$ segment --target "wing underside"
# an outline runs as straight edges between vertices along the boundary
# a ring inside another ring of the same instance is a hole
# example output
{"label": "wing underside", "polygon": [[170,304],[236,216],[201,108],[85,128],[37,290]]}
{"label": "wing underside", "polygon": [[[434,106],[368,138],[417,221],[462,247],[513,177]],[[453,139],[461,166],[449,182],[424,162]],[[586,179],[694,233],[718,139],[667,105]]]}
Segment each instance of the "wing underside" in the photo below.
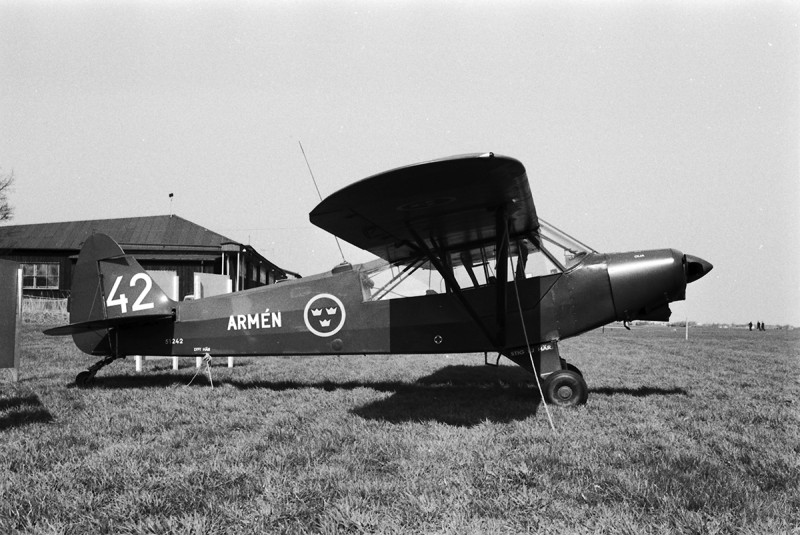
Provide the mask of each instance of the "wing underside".
{"label": "wing underside", "polygon": [[520,240],[527,239],[538,243],[538,222],[524,166],[516,159],[490,154],[468,155],[433,161],[396,169],[366,178],[340,190],[322,201],[310,214],[311,223],[394,264],[411,264],[434,254],[450,267],[494,259],[508,227],[508,247],[511,254],[515,253]]}

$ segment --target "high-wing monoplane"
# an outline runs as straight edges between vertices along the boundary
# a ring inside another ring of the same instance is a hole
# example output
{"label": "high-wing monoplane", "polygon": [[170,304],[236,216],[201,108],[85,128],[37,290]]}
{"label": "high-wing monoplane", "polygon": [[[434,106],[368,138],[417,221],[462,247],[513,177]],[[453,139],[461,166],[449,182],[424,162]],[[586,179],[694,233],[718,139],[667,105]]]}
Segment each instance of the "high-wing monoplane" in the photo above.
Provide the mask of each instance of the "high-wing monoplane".
{"label": "high-wing monoplane", "polygon": [[[589,389],[580,371],[561,357],[558,342],[615,321],[651,320],[666,321],[670,315],[669,302],[685,299],[686,286],[712,270],[711,263],[673,249],[641,250],[603,255],[537,217],[525,168],[515,159],[489,153],[448,158],[399,168],[360,180],[331,195],[310,212],[311,223],[379,257],[379,261],[354,266],[343,264],[326,273],[254,289],[179,303],[168,298],[146,271],[109,236],[97,234],[87,237],[76,263],[70,299],[70,324],[45,331],[53,335],[71,335],[82,352],[105,357],[75,379],[78,385],[88,385],[101,367],[128,355],[203,356],[257,356],[339,354],[432,354],[497,352],[539,377],[546,400],[564,406],[586,403]],[[397,289],[409,280],[418,283],[416,293],[404,294]]]}

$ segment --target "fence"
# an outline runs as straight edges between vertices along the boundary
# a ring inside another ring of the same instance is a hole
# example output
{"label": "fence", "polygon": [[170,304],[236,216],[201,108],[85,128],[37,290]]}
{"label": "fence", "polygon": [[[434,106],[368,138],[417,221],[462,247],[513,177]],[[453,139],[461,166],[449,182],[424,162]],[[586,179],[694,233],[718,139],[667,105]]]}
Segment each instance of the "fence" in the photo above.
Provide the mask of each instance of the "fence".
{"label": "fence", "polygon": [[27,324],[44,325],[62,325],[69,323],[69,315],[67,309],[67,298],[46,298],[42,297],[24,296],[22,302],[22,322]]}

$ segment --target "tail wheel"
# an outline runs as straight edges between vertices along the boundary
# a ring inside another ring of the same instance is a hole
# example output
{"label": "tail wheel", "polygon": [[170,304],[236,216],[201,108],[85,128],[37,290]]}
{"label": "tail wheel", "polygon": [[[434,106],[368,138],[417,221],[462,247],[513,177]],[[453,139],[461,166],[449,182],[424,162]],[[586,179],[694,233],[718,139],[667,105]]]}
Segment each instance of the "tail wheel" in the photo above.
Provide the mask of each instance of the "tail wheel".
{"label": "tail wheel", "polygon": [[76,377],[75,381],[77,386],[83,388],[90,386],[94,379],[94,374],[89,371],[81,371]]}
{"label": "tail wheel", "polygon": [[582,376],[571,369],[555,371],[546,378],[543,387],[544,396],[548,402],[554,405],[565,407],[570,407],[585,404],[588,398],[588,388],[586,383]]}

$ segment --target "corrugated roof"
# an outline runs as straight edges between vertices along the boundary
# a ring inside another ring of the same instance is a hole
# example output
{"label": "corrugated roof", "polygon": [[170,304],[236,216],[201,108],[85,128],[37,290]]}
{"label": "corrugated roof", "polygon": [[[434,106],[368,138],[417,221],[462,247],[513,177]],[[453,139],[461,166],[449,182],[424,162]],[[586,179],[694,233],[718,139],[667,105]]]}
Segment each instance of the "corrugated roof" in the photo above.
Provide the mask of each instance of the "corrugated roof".
{"label": "corrugated roof", "polygon": [[37,224],[0,226],[0,250],[17,249],[56,250],[79,250],[87,237],[97,232],[109,235],[123,247],[131,245],[218,247],[225,242],[233,242],[231,239],[177,216],[154,216]]}

